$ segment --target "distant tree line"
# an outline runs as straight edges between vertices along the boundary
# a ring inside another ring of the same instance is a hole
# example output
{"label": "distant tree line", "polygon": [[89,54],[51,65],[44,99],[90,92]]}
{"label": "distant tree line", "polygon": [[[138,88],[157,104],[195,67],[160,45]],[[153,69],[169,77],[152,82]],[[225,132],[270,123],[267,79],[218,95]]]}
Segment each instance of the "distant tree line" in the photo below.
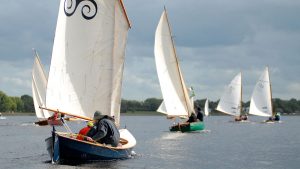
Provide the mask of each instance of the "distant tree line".
{"label": "distant tree line", "polygon": [[160,104],[161,104],[162,100],[163,99],[149,98],[148,98],[144,101],[128,100],[122,99],[121,102],[121,113],[133,112],[138,111],[156,111]]}
{"label": "distant tree line", "polygon": [[[297,100],[293,98],[289,100],[282,100],[278,98],[274,98],[273,100],[272,98],[273,110],[275,112],[280,112],[284,114],[288,114],[290,115],[295,114],[300,115],[300,100]],[[219,100],[217,101],[211,101],[210,100],[209,105],[210,110],[211,108],[212,114],[219,114],[221,113],[214,109],[218,108],[217,107]],[[246,102],[244,102],[242,103],[243,111],[248,113],[250,105],[250,101]],[[205,99],[201,99],[203,100],[197,100],[195,101],[195,105],[199,105],[202,109],[203,108],[205,103]]]}
{"label": "distant tree line", "polygon": [[33,100],[31,96],[27,95],[23,95],[20,97],[15,97],[7,96],[4,92],[0,91],[0,112],[11,112],[9,113],[18,112],[32,112],[36,111],[34,109]]}
{"label": "distant tree line", "polygon": [[[30,95],[23,95],[20,97],[15,97],[7,96],[4,92],[0,91],[0,112],[11,112],[9,113],[18,112],[35,112],[34,108],[33,99]],[[144,111],[156,111],[163,99],[152,98],[148,98],[143,101],[129,100],[121,99],[121,113],[133,112]],[[275,112],[281,112],[285,114],[296,114],[300,115],[300,100],[293,99],[287,100],[282,100],[276,97],[273,101],[273,108]],[[212,114],[219,114],[219,112],[215,110],[219,101],[209,101],[209,107],[212,111],[211,115]],[[205,103],[205,99],[195,100],[195,106],[199,106],[203,108]],[[243,103],[243,108],[246,109],[250,107],[250,101]]]}

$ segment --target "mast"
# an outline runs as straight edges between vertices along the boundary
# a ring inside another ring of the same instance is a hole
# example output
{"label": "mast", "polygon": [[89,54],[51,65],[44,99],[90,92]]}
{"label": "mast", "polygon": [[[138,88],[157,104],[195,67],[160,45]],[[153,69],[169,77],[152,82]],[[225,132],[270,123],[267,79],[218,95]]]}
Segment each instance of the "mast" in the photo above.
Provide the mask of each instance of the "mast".
{"label": "mast", "polygon": [[267,70],[269,80],[269,84],[270,88],[269,86],[270,92],[270,100],[271,106],[272,116],[274,116],[273,106],[272,99],[272,91],[270,78],[268,65],[266,68]]}
{"label": "mast", "polygon": [[176,51],[175,44],[172,34],[171,28],[168,17],[167,11],[164,5],[164,10],[166,14],[167,24],[168,22],[168,27],[170,32],[170,36],[172,43],[173,50],[175,55],[175,59],[177,67],[177,72],[178,70],[180,81],[181,87],[184,94],[185,102],[186,109],[188,113],[188,115],[189,117],[191,113],[190,111],[192,110],[189,110],[189,105],[188,107],[189,102],[190,102],[188,98],[190,98],[187,95],[186,90],[183,83],[183,77],[179,67],[179,64],[177,55]]}
{"label": "mast", "polygon": [[241,85],[240,92],[241,96],[240,103],[240,116],[242,114],[242,110],[243,106],[242,105],[243,102],[241,101],[243,100],[242,95],[243,97],[242,92],[243,91],[242,88],[243,88],[242,85],[242,70],[241,73],[241,82],[240,80]]}

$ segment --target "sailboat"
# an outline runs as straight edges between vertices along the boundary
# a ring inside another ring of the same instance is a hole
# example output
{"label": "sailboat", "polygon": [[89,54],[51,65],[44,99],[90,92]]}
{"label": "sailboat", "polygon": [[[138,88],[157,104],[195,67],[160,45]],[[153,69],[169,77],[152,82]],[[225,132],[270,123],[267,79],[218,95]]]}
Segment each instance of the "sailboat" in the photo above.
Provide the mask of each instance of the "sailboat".
{"label": "sailboat", "polygon": [[47,110],[42,109],[38,108],[41,106],[45,106],[46,102],[46,91],[47,81],[47,77],[42,64],[40,60],[39,56],[36,50],[33,49],[35,60],[34,58],[34,62],[32,70],[32,93],[36,117],[40,120],[34,123],[41,126],[42,126],[50,124],[51,125],[62,125],[62,122],[59,120],[48,120],[51,115]]}
{"label": "sailboat", "polygon": [[255,115],[258,116],[270,117],[275,116],[272,105],[272,96],[271,85],[270,80],[268,67],[266,67],[258,80],[253,91],[250,103],[249,114]]}
{"label": "sailboat", "polygon": [[219,102],[216,110],[217,110],[223,113],[233,116],[235,116],[236,121],[240,121],[239,118],[241,114],[242,110],[242,76],[241,72],[234,77],[230,83],[226,88]]}
{"label": "sailboat", "polygon": [[5,120],[7,118],[3,116],[2,117],[2,113],[0,113],[0,120]]}
{"label": "sailboat", "polygon": [[206,99],[204,107],[204,112],[205,116],[208,116],[209,114],[209,103],[208,99]]}
{"label": "sailboat", "polygon": [[[183,76],[180,69],[176,52],[167,15],[166,9],[165,7],[162,14],[156,30],[155,37],[155,50],[154,48],[156,67],[157,71],[161,89],[163,97],[163,102],[158,110],[158,111],[167,115],[167,118],[177,118],[175,117],[184,118],[188,118],[194,111],[188,92],[188,90],[183,79]],[[179,123],[175,125],[170,127],[170,131],[180,131],[185,132],[199,130],[204,130],[204,122],[194,122],[192,123]]]}
{"label": "sailboat", "polygon": [[[130,27],[130,23],[125,10],[122,0],[91,0],[81,1],[61,0],[60,3],[55,36],[46,94],[46,107],[43,109],[71,116],[85,120],[92,120],[94,112],[97,110],[110,117],[114,117],[116,125],[120,127],[120,114],[121,90],[127,34]],[[53,129],[51,139],[46,139],[50,153],[53,162],[70,161],[82,161],[116,159],[130,158],[132,154],[132,150],[136,144],[136,140],[127,129],[120,129],[120,142],[122,146],[115,147],[98,143],[79,140],[76,139],[76,134],[69,132],[59,132]]]}

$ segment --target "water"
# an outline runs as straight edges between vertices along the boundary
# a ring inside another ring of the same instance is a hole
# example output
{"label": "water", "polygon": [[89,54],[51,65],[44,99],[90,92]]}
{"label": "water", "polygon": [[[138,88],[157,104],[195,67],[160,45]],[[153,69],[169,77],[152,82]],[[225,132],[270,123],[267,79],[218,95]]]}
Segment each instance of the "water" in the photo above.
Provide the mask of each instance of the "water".
{"label": "water", "polygon": [[[167,130],[171,123],[162,116],[123,116],[121,126],[126,126],[136,138],[137,144],[134,150],[137,154],[134,158],[126,160],[108,161],[99,162],[74,166],[51,164],[46,149],[44,139],[50,136],[51,127],[38,127],[31,124],[36,120],[34,116],[17,116],[15,117],[9,117],[5,120],[0,120],[0,168],[6,169],[15,168],[33,169],[48,168],[98,168],[121,169],[202,169],[218,169],[216,168],[228,169],[298,169],[300,164],[300,117],[296,116],[282,117],[283,123],[271,124],[265,124],[259,123],[263,118],[249,116],[253,122],[247,123],[230,123],[231,118],[227,116],[213,116],[205,119],[206,131],[191,133],[172,133]],[[75,123],[70,126],[76,131],[80,130],[80,124]]]}

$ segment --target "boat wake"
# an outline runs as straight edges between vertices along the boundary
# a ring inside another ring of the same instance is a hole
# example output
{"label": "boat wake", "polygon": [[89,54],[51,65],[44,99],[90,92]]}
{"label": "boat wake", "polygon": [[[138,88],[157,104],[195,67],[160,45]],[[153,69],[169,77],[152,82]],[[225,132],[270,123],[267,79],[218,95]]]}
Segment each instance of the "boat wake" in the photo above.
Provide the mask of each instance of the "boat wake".
{"label": "boat wake", "polygon": [[19,125],[21,126],[37,126],[35,124],[31,122],[26,122],[28,123],[23,123]]}
{"label": "boat wake", "polygon": [[187,134],[186,133],[178,132],[170,132],[167,134],[163,135],[161,139],[164,140],[175,140],[183,137]]}
{"label": "boat wake", "polygon": [[211,133],[211,130],[208,130],[204,129],[206,130],[202,130],[197,133]]}

